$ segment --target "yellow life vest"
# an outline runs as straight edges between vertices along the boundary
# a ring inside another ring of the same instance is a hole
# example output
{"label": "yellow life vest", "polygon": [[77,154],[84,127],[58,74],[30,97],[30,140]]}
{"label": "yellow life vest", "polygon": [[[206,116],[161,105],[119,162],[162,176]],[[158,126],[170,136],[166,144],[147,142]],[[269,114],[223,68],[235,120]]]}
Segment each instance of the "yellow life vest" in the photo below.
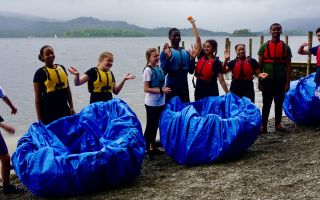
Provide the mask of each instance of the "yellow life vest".
{"label": "yellow life vest", "polygon": [[93,83],[93,91],[91,92],[98,92],[96,93],[105,92],[112,92],[113,90],[114,83],[113,76],[112,72],[110,70],[106,71],[104,71],[98,68],[95,68],[97,72],[97,78]]}
{"label": "yellow life vest", "polygon": [[56,65],[56,68],[52,68],[44,67],[43,68],[47,75],[47,80],[44,82],[46,94],[47,93],[53,92],[68,88],[68,77],[65,71],[60,65]]}

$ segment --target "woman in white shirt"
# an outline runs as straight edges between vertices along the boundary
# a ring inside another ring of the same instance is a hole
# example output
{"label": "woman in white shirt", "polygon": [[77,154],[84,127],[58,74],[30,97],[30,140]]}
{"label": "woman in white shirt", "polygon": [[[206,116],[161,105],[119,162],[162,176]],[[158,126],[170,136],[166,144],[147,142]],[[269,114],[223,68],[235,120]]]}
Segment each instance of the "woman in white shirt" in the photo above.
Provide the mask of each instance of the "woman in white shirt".
{"label": "woman in white shirt", "polygon": [[146,51],[146,55],[147,65],[143,70],[144,92],[146,93],[145,98],[145,103],[147,119],[145,133],[144,131],[144,136],[146,143],[146,147],[148,156],[152,161],[155,151],[155,142],[158,126],[159,128],[159,119],[165,105],[165,94],[169,94],[171,92],[170,88],[164,86],[165,76],[164,72],[158,65],[160,59],[159,56],[159,52],[154,48],[150,48]]}

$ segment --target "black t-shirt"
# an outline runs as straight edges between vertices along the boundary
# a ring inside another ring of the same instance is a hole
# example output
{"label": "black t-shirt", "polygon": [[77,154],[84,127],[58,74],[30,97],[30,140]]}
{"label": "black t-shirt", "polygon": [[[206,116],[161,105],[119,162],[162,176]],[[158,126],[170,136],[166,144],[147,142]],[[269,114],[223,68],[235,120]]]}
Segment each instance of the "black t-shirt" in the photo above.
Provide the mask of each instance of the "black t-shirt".
{"label": "black t-shirt", "polygon": [[[42,93],[41,96],[41,109],[40,111],[43,119],[43,123],[47,124],[61,117],[66,116],[70,114],[70,109],[68,103],[68,93],[67,93],[69,86],[65,89],[63,89],[56,91],[48,93],[46,93],[44,84],[48,77],[43,67],[37,70],[34,76],[33,81],[35,83],[36,83],[40,84]],[[65,69],[62,65],[58,65],[63,68],[67,75],[67,73]]]}
{"label": "black t-shirt", "polygon": [[[45,82],[48,78],[47,74],[43,67],[41,68],[39,68],[36,72],[33,79],[33,82],[36,83],[40,84],[42,88],[42,98],[51,102],[56,102],[56,104],[64,104],[67,100],[67,89],[69,86],[65,89],[63,89],[56,91],[48,93],[46,91],[45,86]],[[65,72],[68,75],[64,66],[60,65],[58,65],[62,67],[62,68]]]}
{"label": "black t-shirt", "polygon": [[222,73],[222,62],[218,59],[220,58],[216,58],[215,62],[213,66],[213,70],[215,74],[216,79],[217,78],[219,73]]}

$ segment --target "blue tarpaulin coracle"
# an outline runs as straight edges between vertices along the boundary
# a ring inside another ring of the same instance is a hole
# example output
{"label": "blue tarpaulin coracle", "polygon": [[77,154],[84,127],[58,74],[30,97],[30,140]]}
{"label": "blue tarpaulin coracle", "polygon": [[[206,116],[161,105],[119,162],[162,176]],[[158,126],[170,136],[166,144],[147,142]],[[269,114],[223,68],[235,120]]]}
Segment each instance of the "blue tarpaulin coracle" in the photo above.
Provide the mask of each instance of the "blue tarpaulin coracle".
{"label": "blue tarpaulin coracle", "polygon": [[320,102],[319,98],[315,96],[316,85],[314,81],[315,73],[314,73],[295,81],[290,82],[290,90],[286,93],[284,101],[283,106],[284,111],[288,118],[297,123],[305,125],[320,125]]}
{"label": "blue tarpaulin coracle", "polygon": [[29,130],[18,142],[17,148],[12,157],[12,160],[15,172],[20,179],[33,194],[40,196],[60,196],[81,194],[98,190],[105,187],[113,187],[122,183],[131,181],[140,174],[141,168],[145,153],[145,143],[143,138],[141,125],[135,114],[124,101],[118,99],[114,99],[107,102],[100,102],[92,104],[83,109],[79,114],[62,118],[51,123],[45,126],[41,123],[36,123],[32,124]]}
{"label": "blue tarpaulin coracle", "polygon": [[218,97],[208,97],[192,103],[182,103],[177,96],[170,100],[160,118],[160,131],[161,141],[166,153],[180,164],[191,165],[210,163],[218,159],[229,158],[234,158],[247,149],[257,138],[260,132],[261,124],[261,117],[260,110],[247,98],[240,98],[231,93]]}

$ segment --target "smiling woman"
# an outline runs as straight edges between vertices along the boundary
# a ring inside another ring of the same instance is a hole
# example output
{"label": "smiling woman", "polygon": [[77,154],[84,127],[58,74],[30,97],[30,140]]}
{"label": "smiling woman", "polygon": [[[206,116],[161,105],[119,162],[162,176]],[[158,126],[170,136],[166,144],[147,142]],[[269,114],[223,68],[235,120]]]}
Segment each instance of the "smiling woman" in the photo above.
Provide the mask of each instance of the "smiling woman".
{"label": "smiling woman", "polygon": [[53,121],[61,117],[70,115],[75,113],[73,107],[73,103],[70,88],[68,82],[68,77],[65,69],[62,65],[54,64],[55,56],[53,48],[51,46],[45,45],[40,49],[39,60],[45,63],[45,65],[37,70],[34,76],[33,83],[34,81],[35,104],[38,120],[44,123],[44,124],[48,124]]}
{"label": "smiling woman", "polygon": [[88,89],[90,93],[90,103],[94,103],[100,101],[108,101],[112,99],[112,93],[117,95],[121,90],[127,80],[135,79],[135,76],[130,73],[127,73],[119,84],[117,84],[113,74],[111,70],[110,70],[113,64],[113,54],[109,52],[103,52],[100,56],[98,62],[99,62],[97,66],[90,69],[80,76],[78,70],[72,66],[68,69],[70,73],[74,75],[74,82],[75,86],[79,86],[87,82],[88,82]]}

